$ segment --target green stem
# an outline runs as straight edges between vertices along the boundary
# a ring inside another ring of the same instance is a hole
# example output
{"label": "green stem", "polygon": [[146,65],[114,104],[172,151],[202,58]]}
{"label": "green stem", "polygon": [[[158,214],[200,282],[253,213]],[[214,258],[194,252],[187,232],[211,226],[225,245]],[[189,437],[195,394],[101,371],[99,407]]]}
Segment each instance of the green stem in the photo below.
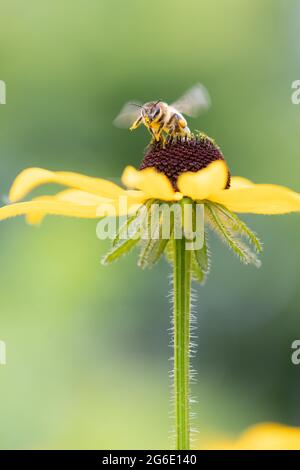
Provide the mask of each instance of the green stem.
{"label": "green stem", "polygon": [[184,237],[182,239],[174,240],[174,391],[175,405],[176,427],[176,450],[190,450],[190,386],[189,382],[190,368],[189,347],[190,349],[190,308],[191,286],[191,274],[190,270],[191,262],[191,251],[185,248],[186,241]]}

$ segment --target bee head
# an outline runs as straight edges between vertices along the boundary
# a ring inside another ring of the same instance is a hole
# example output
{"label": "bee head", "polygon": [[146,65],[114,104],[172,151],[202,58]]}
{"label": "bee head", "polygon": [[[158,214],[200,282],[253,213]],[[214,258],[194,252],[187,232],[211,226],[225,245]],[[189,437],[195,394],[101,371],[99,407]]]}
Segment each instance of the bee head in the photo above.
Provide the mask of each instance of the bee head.
{"label": "bee head", "polygon": [[142,114],[145,120],[145,121],[149,123],[154,122],[160,117],[161,111],[161,100],[159,100],[155,102],[150,102],[143,105],[142,110]]}

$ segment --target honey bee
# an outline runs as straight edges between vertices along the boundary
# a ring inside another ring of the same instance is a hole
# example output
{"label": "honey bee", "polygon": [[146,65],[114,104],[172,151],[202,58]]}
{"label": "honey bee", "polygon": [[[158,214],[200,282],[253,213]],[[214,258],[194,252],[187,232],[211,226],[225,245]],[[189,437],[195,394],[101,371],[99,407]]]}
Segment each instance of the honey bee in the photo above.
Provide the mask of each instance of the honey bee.
{"label": "honey bee", "polygon": [[137,103],[126,103],[114,121],[114,124],[119,127],[129,127],[131,131],[136,129],[142,124],[148,129],[154,141],[160,142],[165,142],[166,137],[171,138],[176,136],[183,137],[189,137],[191,133],[186,120],[183,115],[193,117],[197,117],[201,111],[209,108],[210,104],[210,97],[205,87],[201,84],[197,84],[186,92],[180,99],[170,105],[161,100],[154,101],[143,104]]}

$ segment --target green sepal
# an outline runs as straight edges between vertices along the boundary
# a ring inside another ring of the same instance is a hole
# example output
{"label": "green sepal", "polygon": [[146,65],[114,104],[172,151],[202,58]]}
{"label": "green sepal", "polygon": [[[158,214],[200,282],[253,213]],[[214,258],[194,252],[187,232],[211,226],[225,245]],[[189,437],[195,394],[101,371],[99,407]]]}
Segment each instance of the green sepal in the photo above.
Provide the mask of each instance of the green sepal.
{"label": "green sepal", "polygon": [[127,220],[125,222],[122,226],[121,226],[116,236],[112,242],[112,246],[118,246],[122,240],[124,240],[128,239],[127,233],[128,235],[129,228],[132,222],[136,219],[137,215],[135,214],[125,219]]}
{"label": "green sepal", "polygon": [[165,258],[168,263],[172,265],[173,265],[174,259],[174,241],[172,238],[171,240],[167,240],[167,243],[164,252]]}
{"label": "green sepal", "polygon": [[[122,256],[126,254],[130,251],[136,246],[140,239],[144,230],[145,220],[147,218],[150,205],[152,204],[149,201],[140,208],[135,215],[130,217],[120,229],[117,235],[112,244],[110,251],[106,254],[102,260],[102,264],[107,265],[117,260]],[[128,235],[125,237],[126,233]]]}
{"label": "green sepal", "polygon": [[[141,238],[141,249],[138,261],[138,266],[143,269],[150,268],[159,260],[161,256],[164,252],[169,241],[169,238],[163,238],[164,230],[163,231],[164,217],[164,212],[159,213],[159,219],[155,219],[153,225],[152,212],[151,207],[148,212],[148,220],[147,227],[145,231]],[[173,227],[173,217],[170,222],[171,222],[169,236],[172,237]]]}
{"label": "green sepal", "polygon": [[197,250],[194,250],[194,254],[195,260],[203,272],[206,273],[208,272],[209,268],[208,252],[207,248],[206,235],[204,238],[204,242],[202,248]]}
{"label": "green sepal", "polygon": [[205,274],[202,269],[196,258],[195,253],[195,251],[192,252],[191,261],[191,271],[192,279],[197,282],[202,283],[204,282],[205,278]]}
{"label": "green sepal", "polygon": [[167,244],[169,240],[160,238],[156,240],[150,240],[152,239],[142,241],[141,249],[140,254],[138,261],[138,266],[143,269],[152,267],[159,259],[164,251]]}
{"label": "green sepal", "polygon": [[262,244],[254,232],[235,214],[220,204],[214,203],[215,205],[222,214],[224,216],[227,218],[227,222],[231,227],[232,230],[239,233],[240,235],[245,237],[251,242],[255,249],[258,253],[262,252],[263,248]]}
{"label": "green sepal", "polygon": [[[228,220],[223,217],[218,206],[213,203],[206,203],[205,208],[207,217],[210,223],[212,228],[217,234],[239,258],[242,263],[247,264],[252,264],[257,267],[261,267],[261,262],[256,256],[249,246],[245,245],[239,238],[244,232],[240,230],[233,230],[232,224],[229,223]],[[235,226],[237,228],[237,222]]]}

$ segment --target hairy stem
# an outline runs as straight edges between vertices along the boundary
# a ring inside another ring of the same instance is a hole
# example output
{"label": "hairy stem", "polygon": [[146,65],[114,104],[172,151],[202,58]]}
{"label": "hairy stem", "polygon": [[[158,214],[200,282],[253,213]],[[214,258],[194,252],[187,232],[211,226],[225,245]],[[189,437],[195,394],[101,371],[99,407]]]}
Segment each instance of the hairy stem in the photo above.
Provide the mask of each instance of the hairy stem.
{"label": "hairy stem", "polygon": [[175,408],[176,430],[176,450],[186,450],[190,449],[190,386],[189,380],[190,370],[190,359],[189,355],[190,341],[190,326],[191,282],[191,251],[186,249],[185,245],[186,241],[184,237],[182,239],[174,240],[174,388]]}

